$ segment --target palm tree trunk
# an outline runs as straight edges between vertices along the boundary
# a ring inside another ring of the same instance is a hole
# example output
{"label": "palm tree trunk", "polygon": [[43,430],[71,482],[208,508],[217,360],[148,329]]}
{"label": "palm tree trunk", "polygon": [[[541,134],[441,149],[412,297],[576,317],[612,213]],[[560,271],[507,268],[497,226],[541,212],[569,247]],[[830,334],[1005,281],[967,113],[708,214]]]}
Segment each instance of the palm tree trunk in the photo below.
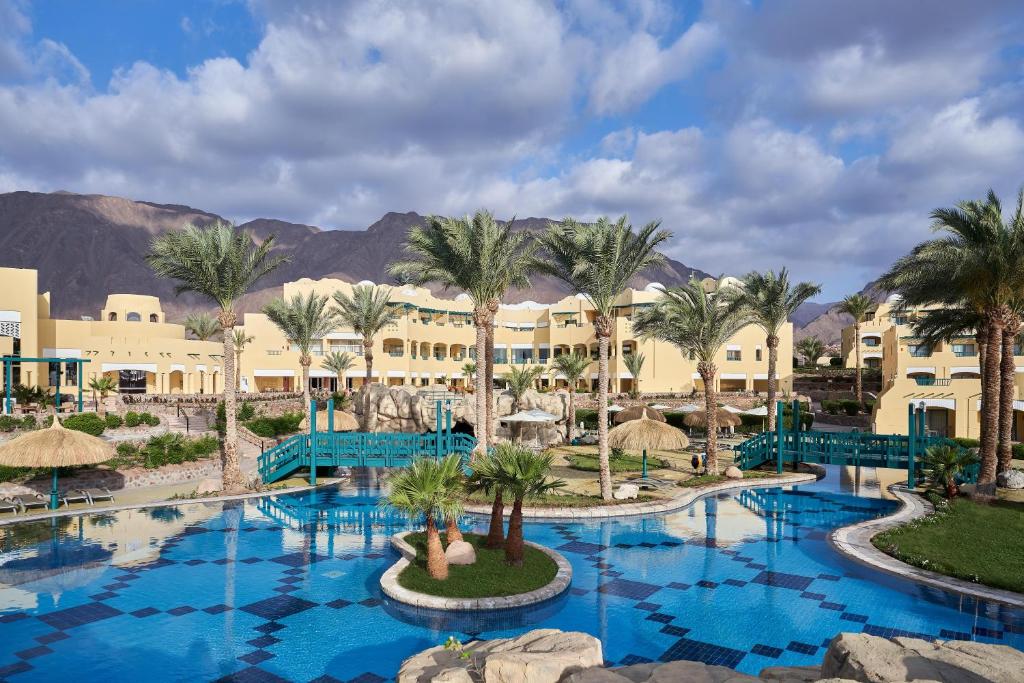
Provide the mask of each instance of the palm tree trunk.
{"label": "palm tree trunk", "polygon": [[488,444],[492,444],[496,441],[495,424],[494,377],[494,348],[495,336],[494,327],[495,315],[499,308],[499,301],[493,300],[488,302],[487,341],[486,346],[485,371],[487,418],[486,423]]}
{"label": "palm tree trunk", "polygon": [[236,350],[235,357],[235,383],[236,391],[240,391],[241,365],[241,352]]}
{"label": "palm tree trunk", "polygon": [[705,392],[705,408],[707,420],[707,440],[706,455],[707,469],[710,474],[717,475],[719,471],[717,456],[717,430],[718,426],[717,413],[717,398],[714,384],[717,367],[712,363],[698,362],[698,371],[704,384]]}
{"label": "palm tree trunk", "polygon": [[515,498],[512,512],[510,516],[508,537],[505,546],[505,555],[506,563],[512,566],[521,567],[523,563],[523,542],[522,511],[523,499],[519,497]]}
{"label": "palm tree trunk", "polygon": [[427,515],[426,520],[427,564],[428,574],[433,578],[439,580],[444,580],[448,578],[448,563],[443,549],[438,530],[434,519],[432,515]]}
{"label": "palm tree trunk", "polygon": [[598,341],[599,352],[598,393],[598,428],[599,452],[600,489],[603,500],[612,500],[612,487],[609,457],[608,430],[608,386],[609,344],[611,329],[611,321],[605,316],[598,316],[594,323]]}
{"label": "palm tree trunk", "polygon": [[303,411],[306,417],[307,425],[312,425],[310,379],[309,375],[312,358],[304,355],[300,357],[300,365],[302,370],[303,394]]}
{"label": "palm tree trunk", "polygon": [[446,539],[449,546],[454,542],[464,540],[456,518],[454,516],[446,517]]}
{"label": "palm tree trunk", "polygon": [[234,352],[231,334],[237,318],[233,311],[222,311],[219,316],[219,321],[223,331],[224,373],[225,434],[223,443],[222,484],[225,491],[241,491],[244,487],[243,477],[239,466],[235,383]]}
{"label": "palm tree trunk", "polygon": [[567,438],[569,444],[571,444],[574,438],[575,434],[576,406],[575,408],[575,387],[570,386],[568,398],[568,415]]}
{"label": "palm tree trunk", "polygon": [[986,350],[985,373],[982,379],[982,424],[979,454],[981,462],[977,490],[981,495],[994,495],[997,460],[997,437],[1000,402],[1000,385],[1002,341],[1002,322],[995,314],[988,317],[988,341]]}
{"label": "palm tree trunk", "polygon": [[767,402],[768,409],[767,422],[767,431],[771,433],[776,431],[776,419],[775,410],[777,390],[777,381],[776,376],[777,368],[779,337],[774,334],[768,334],[766,340],[768,352]]}
{"label": "palm tree trunk", "polygon": [[498,549],[503,547],[505,543],[503,515],[504,509],[503,494],[500,488],[496,490],[492,507],[488,535],[484,546],[489,549]]}
{"label": "palm tree trunk", "polygon": [[372,382],[373,358],[373,339],[364,339],[364,358],[366,366],[365,385],[367,389]]}
{"label": "palm tree trunk", "polygon": [[1002,332],[1001,347],[1001,376],[999,422],[999,434],[997,448],[997,473],[1010,469],[1012,457],[1012,433],[1014,417],[1014,397],[1016,370],[1014,355],[1014,342],[1020,331],[1021,321],[1015,316],[1010,316]]}
{"label": "palm tree trunk", "polygon": [[487,328],[489,313],[486,308],[477,306],[474,310],[474,322],[476,334],[476,370],[475,377],[476,421],[474,433],[477,439],[477,446],[475,452],[475,457],[480,457],[486,455],[489,444],[487,429],[488,402],[485,369],[487,341],[488,337]]}
{"label": "palm tree trunk", "polygon": [[861,353],[860,325],[859,321],[855,323],[855,363],[856,367],[855,384],[855,394],[858,405],[863,407]]}

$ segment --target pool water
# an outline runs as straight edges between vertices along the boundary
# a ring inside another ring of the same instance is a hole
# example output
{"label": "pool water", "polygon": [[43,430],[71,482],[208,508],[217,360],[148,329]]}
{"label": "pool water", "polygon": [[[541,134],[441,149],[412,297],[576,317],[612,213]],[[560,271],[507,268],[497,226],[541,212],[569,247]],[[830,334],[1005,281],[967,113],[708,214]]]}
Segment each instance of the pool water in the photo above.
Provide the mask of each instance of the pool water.
{"label": "pool water", "polygon": [[[855,488],[837,470],[820,482],[788,488],[769,488],[709,496],[678,512],[650,517],[566,523],[528,522],[526,538],[558,549],[573,564],[572,588],[562,596],[542,605],[492,615],[442,614],[397,606],[382,597],[377,579],[395,559],[388,536],[411,525],[377,506],[377,489],[334,489],[228,503],[180,505],[6,526],[0,561],[0,679],[14,681],[85,679],[169,681],[226,679],[240,681],[377,681],[393,678],[404,658],[454,635],[462,640],[508,636],[539,627],[586,631],[601,639],[608,665],[690,658],[754,673],[767,666],[817,664],[830,638],[841,631],[1003,643],[1024,649],[1024,612],[938,591],[871,570],[840,557],[826,542],[830,529],[890,512],[894,507],[869,480]],[[487,520],[475,517],[466,523],[484,530]]]}

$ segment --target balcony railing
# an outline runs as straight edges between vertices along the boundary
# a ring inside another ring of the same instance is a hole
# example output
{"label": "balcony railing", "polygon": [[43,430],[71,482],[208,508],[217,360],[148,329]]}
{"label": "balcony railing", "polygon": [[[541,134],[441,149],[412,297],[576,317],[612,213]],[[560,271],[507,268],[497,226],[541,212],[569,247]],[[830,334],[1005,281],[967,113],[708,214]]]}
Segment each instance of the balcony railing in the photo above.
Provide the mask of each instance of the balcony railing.
{"label": "balcony railing", "polygon": [[916,377],[915,380],[917,385],[922,386],[949,386],[952,380],[948,378],[920,377]]}
{"label": "balcony railing", "polygon": [[978,355],[976,350],[954,350],[954,355],[958,357],[975,357]]}

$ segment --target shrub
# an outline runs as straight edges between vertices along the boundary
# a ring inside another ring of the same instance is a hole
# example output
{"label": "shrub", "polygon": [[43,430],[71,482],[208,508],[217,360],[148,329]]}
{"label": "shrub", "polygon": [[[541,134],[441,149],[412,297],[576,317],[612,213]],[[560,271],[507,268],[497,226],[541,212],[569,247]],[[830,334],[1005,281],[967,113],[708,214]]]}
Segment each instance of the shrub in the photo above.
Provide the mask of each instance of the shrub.
{"label": "shrub", "polygon": [[140,466],[151,469],[171,464],[177,464],[205,459],[217,451],[219,447],[219,441],[210,435],[194,439],[190,439],[179,433],[169,433],[152,437],[144,444],[122,442],[117,447],[117,457],[108,463],[117,470]]}
{"label": "shrub", "polygon": [[1012,445],[1012,458],[1020,460],[1024,460],[1024,444],[1017,443]]}
{"label": "shrub", "polygon": [[160,418],[148,412],[144,412],[140,414],[140,421],[147,426],[154,427],[160,424]]}
{"label": "shrub", "polygon": [[959,445],[964,448],[976,448],[980,447],[980,441],[977,439],[958,437],[952,440]]}
{"label": "shrub", "polygon": [[298,432],[300,424],[304,416],[302,413],[286,413],[277,417],[261,416],[243,423],[249,430],[258,436],[265,438],[273,438]]}
{"label": "shrub", "polygon": [[576,420],[583,423],[585,429],[596,429],[598,425],[597,411],[593,409],[584,409],[578,408],[576,411]]}
{"label": "shrub", "polygon": [[831,357],[828,364],[832,367],[841,367],[843,363],[843,359],[840,357]]}
{"label": "shrub", "polygon": [[95,436],[101,435],[105,429],[106,425],[105,420],[94,413],[81,413],[67,417],[62,423],[65,428],[82,432]]}
{"label": "shrub", "polygon": [[38,422],[36,417],[32,415],[26,415],[21,419],[22,428],[27,430],[30,429],[34,429],[38,426]]}
{"label": "shrub", "polygon": [[124,417],[124,422],[125,426],[129,428],[133,428],[138,427],[141,423],[141,418],[140,414],[133,411],[127,411]]}
{"label": "shrub", "polygon": [[19,419],[9,415],[0,415],[0,432],[10,432],[21,427],[23,422]]}
{"label": "shrub", "polygon": [[114,413],[107,413],[105,419],[106,427],[113,429],[119,428],[124,425],[124,420],[118,415]]}
{"label": "shrub", "polygon": [[[242,421],[253,419],[255,416],[255,409],[251,402],[247,401],[243,401],[237,411],[237,420]],[[220,415],[219,411],[218,415]]]}
{"label": "shrub", "polygon": [[858,415],[861,409],[861,405],[854,399],[844,399],[840,402],[843,410],[848,416],[854,416]]}

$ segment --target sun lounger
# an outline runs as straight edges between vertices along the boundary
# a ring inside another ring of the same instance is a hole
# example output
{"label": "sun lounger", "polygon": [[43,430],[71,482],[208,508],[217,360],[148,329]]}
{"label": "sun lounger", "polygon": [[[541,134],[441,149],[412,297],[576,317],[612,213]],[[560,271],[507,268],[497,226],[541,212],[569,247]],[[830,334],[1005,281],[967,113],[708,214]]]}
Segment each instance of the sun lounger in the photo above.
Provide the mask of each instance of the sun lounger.
{"label": "sun lounger", "polygon": [[61,494],[61,499],[66,507],[73,503],[89,503],[90,501],[88,494],[81,490],[76,489],[74,490],[68,490]]}
{"label": "sun lounger", "polygon": [[16,503],[7,498],[3,498],[5,499],[0,500],[0,512],[12,512],[16,514],[20,511],[20,506]]}
{"label": "sun lounger", "polygon": [[27,494],[25,495],[17,495],[9,497],[11,501],[19,505],[22,511],[26,511],[32,508],[46,508],[48,505],[48,500],[39,494]]}
{"label": "sun lounger", "polygon": [[108,488],[93,488],[89,489],[81,489],[81,491],[87,495],[90,504],[94,504],[98,501],[108,501],[112,502],[115,500],[113,495]]}

